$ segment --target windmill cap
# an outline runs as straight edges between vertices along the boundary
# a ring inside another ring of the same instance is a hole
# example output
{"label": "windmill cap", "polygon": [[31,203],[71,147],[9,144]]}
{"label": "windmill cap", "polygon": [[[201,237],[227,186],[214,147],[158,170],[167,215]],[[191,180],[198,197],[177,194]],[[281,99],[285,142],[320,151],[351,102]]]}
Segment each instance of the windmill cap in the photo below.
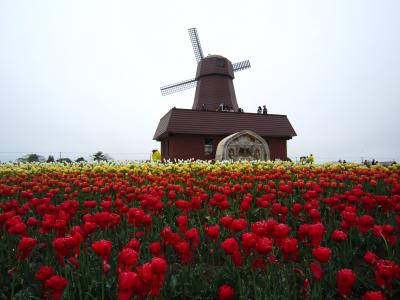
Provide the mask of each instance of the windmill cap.
{"label": "windmill cap", "polygon": [[225,57],[220,55],[208,55],[198,63],[196,75],[196,80],[202,77],[209,75],[220,75],[227,76],[233,79],[234,78],[233,69],[232,63]]}
{"label": "windmill cap", "polygon": [[227,58],[221,55],[213,54],[209,54],[204,58],[218,58],[227,59]]}

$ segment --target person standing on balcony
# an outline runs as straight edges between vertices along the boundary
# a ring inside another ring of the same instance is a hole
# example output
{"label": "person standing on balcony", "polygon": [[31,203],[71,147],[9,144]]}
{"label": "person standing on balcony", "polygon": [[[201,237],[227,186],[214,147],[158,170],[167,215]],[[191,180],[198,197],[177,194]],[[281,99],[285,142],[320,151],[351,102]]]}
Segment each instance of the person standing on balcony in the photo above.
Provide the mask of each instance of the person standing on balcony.
{"label": "person standing on balcony", "polygon": [[263,109],[262,112],[263,114],[267,114],[268,112],[266,106],[267,105],[263,105]]}

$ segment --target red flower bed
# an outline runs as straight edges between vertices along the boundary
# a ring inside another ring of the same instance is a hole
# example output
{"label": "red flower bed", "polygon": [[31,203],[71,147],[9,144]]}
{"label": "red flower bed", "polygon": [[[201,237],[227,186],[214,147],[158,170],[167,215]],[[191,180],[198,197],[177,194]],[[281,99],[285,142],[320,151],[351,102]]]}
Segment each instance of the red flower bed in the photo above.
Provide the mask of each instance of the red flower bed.
{"label": "red flower bed", "polygon": [[33,167],[29,170],[17,167],[0,170],[0,277],[0,298],[27,299],[31,297],[42,297],[48,299],[127,299],[149,297],[171,299],[269,299],[321,298],[388,299],[400,297],[400,257],[398,236],[400,231],[400,197],[399,168],[369,168],[358,166],[316,167],[262,164],[172,166],[156,165],[130,166]]}

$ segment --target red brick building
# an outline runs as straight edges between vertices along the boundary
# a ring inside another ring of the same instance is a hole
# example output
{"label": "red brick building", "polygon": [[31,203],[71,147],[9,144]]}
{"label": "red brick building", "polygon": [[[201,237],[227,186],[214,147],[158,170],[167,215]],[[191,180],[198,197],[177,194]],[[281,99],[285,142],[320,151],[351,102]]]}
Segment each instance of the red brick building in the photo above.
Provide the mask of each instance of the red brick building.
{"label": "red brick building", "polygon": [[213,160],[218,143],[227,136],[243,130],[250,130],[256,133],[265,139],[269,147],[271,159],[276,159],[287,160],[287,140],[291,139],[296,134],[286,115],[229,112],[209,111],[187,109],[181,109],[173,108],[161,119],[154,136],[154,139],[161,142],[161,154],[163,159],[192,159]]}

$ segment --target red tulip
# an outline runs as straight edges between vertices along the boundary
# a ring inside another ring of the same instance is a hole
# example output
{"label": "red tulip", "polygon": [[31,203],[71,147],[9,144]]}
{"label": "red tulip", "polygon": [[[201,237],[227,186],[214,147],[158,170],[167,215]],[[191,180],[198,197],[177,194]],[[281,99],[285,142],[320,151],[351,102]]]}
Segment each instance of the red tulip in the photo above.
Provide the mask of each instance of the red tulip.
{"label": "red tulip", "polygon": [[97,255],[102,258],[104,263],[106,263],[107,262],[110,255],[112,246],[112,242],[107,240],[100,240],[92,243],[92,248],[93,250],[96,254]]}
{"label": "red tulip", "polygon": [[256,243],[255,247],[255,251],[259,253],[265,255],[271,252],[272,250],[273,244],[273,240],[272,240],[268,238],[259,238]]}
{"label": "red tulip", "polygon": [[48,279],[44,282],[44,289],[50,291],[50,299],[52,299],[56,300],[62,298],[63,293],[66,286],[67,286],[68,282],[64,277],[56,275],[54,275]]}
{"label": "red tulip", "polygon": [[368,291],[363,295],[362,300],[384,300],[388,299],[381,293],[383,292],[377,291]]}
{"label": "red tulip", "polygon": [[236,265],[234,266],[239,266],[243,265],[244,262],[242,254],[240,250],[236,250],[236,252],[235,250],[231,257],[233,262]]}
{"label": "red tulip", "polygon": [[239,246],[237,242],[234,238],[229,238],[227,239],[221,243],[221,247],[225,252],[227,255],[231,255],[235,252],[239,250]]}
{"label": "red tulip", "polygon": [[279,225],[277,221],[273,219],[268,219],[270,220],[263,220],[255,222],[251,224],[251,231],[257,235],[261,237],[266,237],[270,238],[274,236],[273,235],[275,231],[276,226]]}
{"label": "red tulip", "polygon": [[220,224],[223,226],[227,228],[230,227],[231,224],[233,220],[234,219],[230,216],[223,216],[225,217],[221,217],[220,220]]}
{"label": "red tulip", "polygon": [[27,258],[31,252],[34,246],[36,245],[37,241],[36,239],[29,237],[22,237],[19,242],[17,248],[18,252],[17,255],[17,259],[19,259],[19,260]]}
{"label": "red tulip", "polygon": [[308,211],[308,213],[314,223],[322,222],[321,221],[321,214],[319,210],[314,208]]}
{"label": "red tulip", "polygon": [[53,267],[49,266],[43,266],[36,272],[35,276],[35,280],[43,282],[48,279],[55,274],[54,273]]}
{"label": "red tulip", "polygon": [[216,241],[218,239],[219,233],[219,226],[217,223],[216,225],[208,226],[207,226],[205,230],[208,237],[214,241]]}
{"label": "red tulip", "polygon": [[299,203],[295,202],[294,204],[293,202],[292,208],[292,212],[295,217],[298,217],[300,213],[303,209],[302,205]]}
{"label": "red tulip", "polygon": [[320,263],[324,263],[328,262],[331,256],[332,252],[329,248],[325,247],[318,246],[312,250],[312,253],[315,259],[317,259]]}
{"label": "red tulip", "polygon": [[188,201],[184,200],[176,200],[175,203],[176,207],[182,209],[183,211],[187,211],[190,207],[191,205]]}
{"label": "red tulip", "polygon": [[218,294],[219,300],[232,300],[234,297],[234,289],[228,285],[227,284],[223,284],[225,285],[220,286],[218,292]]}
{"label": "red tulip", "polygon": [[248,211],[251,207],[251,203],[250,203],[246,201],[242,201],[240,206],[240,210],[243,212]]}
{"label": "red tulip", "polygon": [[191,228],[185,232],[185,236],[191,243],[193,249],[196,249],[199,245],[200,243],[200,239],[197,228]]}
{"label": "red tulip", "polygon": [[398,271],[398,267],[396,265],[393,261],[380,259],[377,262],[376,267],[375,278],[376,282],[380,287],[389,290],[393,289],[392,288],[392,283]]}
{"label": "red tulip", "polygon": [[369,215],[363,215],[358,218],[358,231],[364,234],[365,234],[371,229],[374,224],[374,218]]}
{"label": "red tulip", "polygon": [[179,254],[182,254],[190,252],[190,244],[186,241],[182,241],[180,242],[179,242],[174,246],[176,250]]}
{"label": "red tulip", "polygon": [[139,254],[134,250],[130,248],[125,248],[119,253],[118,258],[118,264],[117,271],[119,272],[126,271],[130,271],[132,267],[136,264],[139,258]]}
{"label": "red tulip", "polygon": [[308,236],[309,236],[310,224],[301,224],[298,229],[297,234],[298,239],[301,241],[305,241]]}
{"label": "red tulip", "polygon": [[322,268],[318,263],[312,262],[310,264],[310,268],[314,277],[319,281],[321,280],[324,274],[324,272]]}
{"label": "red tulip", "polygon": [[347,234],[344,232],[340,230],[334,230],[331,236],[331,239],[337,242],[341,242],[346,240],[347,238]]}
{"label": "red tulip", "polygon": [[153,256],[161,256],[162,248],[161,243],[159,242],[154,242],[149,245],[149,249]]}
{"label": "red tulip", "polygon": [[193,256],[193,252],[190,249],[190,244],[186,241],[179,241],[181,242],[177,242],[174,246],[180,257],[180,260],[185,264],[190,262]]}
{"label": "red tulip", "polygon": [[356,281],[356,274],[350,269],[343,269],[338,271],[337,276],[337,282],[336,280],[338,291],[339,289],[339,294],[344,297],[349,295],[351,294],[351,290]]}
{"label": "red tulip", "polygon": [[309,234],[311,238],[311,244],[314,246],[319,246],[324,236],[326,230],[323,224],[321,223],[315,223],[317,224],[313,224],[309,225]]}
{"label": "red tulip", "polygon": [[165,274],[167,270],[167,263],[165,259],[163,258],[153,258],[151,262],[151,267],[154,274],[159,274],[157,275]]}
{"label": "red tulip", "polygon": [[375,253],[374,253],[371,251],[367,251],[364,256],[363,258],[366,263],[372,266],[375,266],[378,258]]}
{"label": "red tulip", "polygon": [[242,231],[246,229],[248,225],[248,223],[245,219],[241,218],[237,219],[234,219],[230,225],[230,227],[234,232],[238,232]]}
{"label": "red tulip", "polygon": [[186,216],[179,216],[176,218],[177,220],[179,230],[183,233],[185,232],[188,225],[188,217]]}
{"label": "red tulip", "polygon": [[351,206],[347,206],[344,211],[341,212],[341,215],[343,219],[341,225],[344,230],[346,230],[356,225],[357,223],[357,221],[356,208]]}
{"label": "red tulip", "polygon": [[172,200],[176,198],[176,193],[173,191],[169,191],[168,196],[169,199]]}
{"label": "red tulip", "polygon": [[140,241],[136,238],[132,238],[125,246],[124,248],[130,248],[136,251],[137,252],[141,251],[140,250]]}
{"label": "red tulip", "polygon": [[281,248],[284,255],[285,260],[294,261],[298,260],[297,259],[298,251],[298,242],[296,239],[289,237],[290,238],[286,238],[283,240]]}
{"label": "red tulip", "polygon": [[250,251],[254,246],[255,246],[257,241],[257,237],[254,233],[250,232],[251,233],[243,233],[241,237],[242,246],[244,251],[248,256]]}
{"label": "red tulip", "polygon": [[129,300],[134,293],[138,293],[140,291],[142,284],[142,282],[140,278],[137,273],[131,272],[123,272],[119,274],[118,281],[118,299],[121,300]]}
{"label": "red tulip", "polygon": [[286,238],[290,232],[291,228],[287,224],[281,223],[277,225],[276,224],[273,234],[275,239],[279,239],[280,240]]}
{"label": "red tulip", "polygon": [[138,267],[137,268],[137,273],[142,281],[148,286],[150,286],[152,285],[155,278],[152,270],[152,264],[150,263],[146,263]]}
{"label": "red tulip", "polygon": [[12,226],[8,227],[7,231],[12,234],[24,236],[28,235],[27,234],[27,226],[22,221],[20,222],[15,222]]}

